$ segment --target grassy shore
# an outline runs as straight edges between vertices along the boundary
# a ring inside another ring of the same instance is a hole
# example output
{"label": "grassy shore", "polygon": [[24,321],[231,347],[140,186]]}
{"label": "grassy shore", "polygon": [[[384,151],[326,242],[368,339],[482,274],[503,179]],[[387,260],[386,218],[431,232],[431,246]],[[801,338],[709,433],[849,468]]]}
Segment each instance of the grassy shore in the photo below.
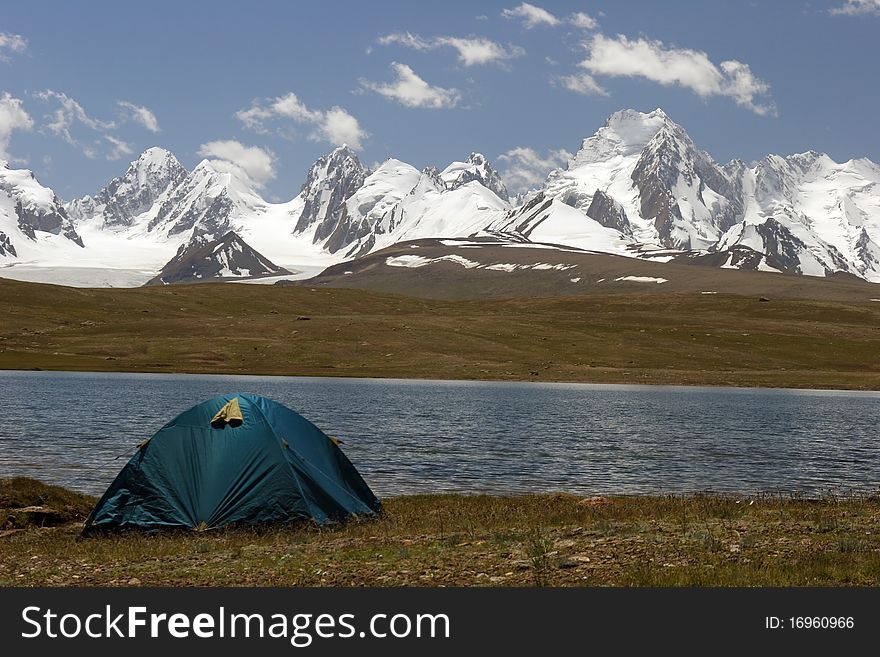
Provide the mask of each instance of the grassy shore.
{"label": "grassy shore", "polygon": [[[822,286],[823,298],[763,298],[744,294],[654,293],[601,294],[561,297],[441,301],[346,289],[215,284],[133,289],[77,289],[0,279],[0,302],[5,312],[0,332],[0,368],[71,370],[559,381],[815,388],[880,389],[880,303],[829,296]],[[798,280],[798,286],[819,285]]]}
{"label": "grassy shore", "polygon": [[[381,518],[322,528],[313,525],[184,533],[79,539],[82,522],[94,499],[22,478],[0,482],[0,560],[0,586],[234,586],[370,586],[810,586],[841,585],[876,586],[880,581],[880,499],[873,497],[815,500],[714,496],[585,498],[569,495],[536,495],[507,497],[444,495],[398,497],[385,500]],[[15,510],[23,507],[43,507],[43,512]]]}

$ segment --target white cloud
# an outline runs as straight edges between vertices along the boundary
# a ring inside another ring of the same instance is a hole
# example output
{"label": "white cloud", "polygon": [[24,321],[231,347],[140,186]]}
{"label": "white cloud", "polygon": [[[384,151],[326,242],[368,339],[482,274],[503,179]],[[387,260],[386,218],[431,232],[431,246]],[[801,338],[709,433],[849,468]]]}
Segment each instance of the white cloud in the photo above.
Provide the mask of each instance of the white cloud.
{"label": "white cloud", "polygon": [[131,155],[134,151],[130,144],[127,143],[120,139],[108,134],[109,135],[104,135],[104,139],[113,147],[106,155],[106,159],[111,160],[117,160],[125,156]]}
{"label": "white cloud", "polygon": [[[65,93],[52,90],[45,90],[33,94],[36,98],[44,102],[57,104],[57,108],[45,117],[43,128],[81,151],[87,158],[96,159],[102,151],[107,160],[116,160],[135,153],[132,145],[112,133],[118,126],[117,122],[97,119],[89,115],[79,103]],[[159,127],[155,116],[148,108],[135,105],[127,101],[118,101],[117,105],[123,111],[121,118],[139,123],[149,130],[158,133]],[[78,128],[81,133],[83,128],[97,134],[94,138],[90,137],[83,140],[73,135]]]}
{"label": "white cloud", "polygon": [[271,105],[271,110],[276,114],[290,118],[297,122],[320,123],[322,116],[321,112],[308,109],[292,91],[284,96],[274,99]]}
{"label": "white cloud", "polygon": [[16,130],[30,130],[33,126],[33,121],[23,107],[21,100],[12,96],[7,91],[0,95],[0,160],[7,160],[11,159],[8,148],[12,133]]}
{"label": "white cloud", "polygon": [[355,117],[339,106],[334,106],[327,110],[316,110],[308,108],[292,91],[282,96],[255,102],[249,108],[238,111],[235,115],[246,127],[259,133],[266,133],[265,123],[278,117],[290,119],[297,123],[311,125],[313,130],[309,137],[316,141],[324,141],[337,145],[347,144],[351,147],[358,150],[362,148],[362,142],[368,135]]}
{"label": "white cloud", "polygon": [[428,38],[406,32],[404,33],[394,33],[379,37],[378,41],[380,45],[396,44],[422,51],[432,50],[445,47],[451,47],[458,51],[458,59],[461,64],[467,67],[500,62],[525,55],[525,50],[520,47],[510,45],[506,47],[489,39],[481,37],[459,37],[443,36]]}
{"label": "white cloud", "polygon": [[257,188],[261,188],[270,180],[274,179],[276,174],[274,168],[275,156],[271,151],[252,146],[247,146],[235,140],[216,140],[201,145],[198,154],[203,157],[212,158],[212,163],[221,170],[227,171],[252,184]]}
{"label": "white cloud", "polygon": [[593,95],[608,96],[609,92],[605,89],[588,73],[578,73],[573,75],[561,76],[553,79],[555,84],[560,85],[569,90],[584,95]]}
{"label": "white cloud", "polygon": [[15,34],[0,32],[0,61],[9,61],[9,53],[21,53],[25,51],[27,47],[27,41],[25,37]]}
{"label": "white cloud", "polygon": [[843,5],[832,8],[829,12],[833,15],[862,15],[867,14],[880,16],[880,0],[845,0]]}
{"label": "white cloud", "polygon": [[503,177],[510,190],[523,191],[541,184],[551,170],[563,166],[573,156],[568,151],[561,149],[548,151],[543,157],[534,149],[526,147],[516,147],[500,155],[498,159],[507,164],[507,168],[503,171]]}
{"label": "white cloud", "polygon": [[598,23],[595,19],[584,12],[574,12],[568,19],[572,25],[578,28],[588,30],[593,30],[598,27]]}
{"label": "white cloud", "polygon": [[358,120],[341,107],[335,106],[323,114],[322,120],[317,128],[317,133],[311,137],[338,145],[347,144],[358,151],[362,147],[361,143],[366,134],[360,126]]}
{"label": "white cloud", "polygon": [[148,130],[155,133],[160,132],[159,124],[155,115],[151,110],[146,107],[137,105],[128,101],[118,101],[117,105],[122,109],[126,111],[127,117],[131,120],[141,125]]}
{"label": "white cloud", "polygon": [[115,123],[103,121],[90,117],[79,103],[64,93],[51,90],[36,92],[35,97],[44,102],[56,102],[60,105],[54,112],[47,117],[48,121],[44,127],[53,134],[60,137],[70,145],[81,148],[86,156],[91,158],[95,156],[94,151],[91,147],[84,146],[70,133],[73,126],[78,123],[94,131],[104,133],[115,128]]}
{"label": "white cloud", "polygon": [[540,25],[557,26],[562,22],[558,18],[548,11],[540,7],[524,2],[523,2],[515,8],[504,8],[501,15],[505,18],[512,19],[521,19],[526,29],[531,29]]}
{"label": "white cloud", "polygon": [[770,88],[768,84],[754,75],[748,65],[735,60],[725,61],[716,66],[705,52],[695,50],[664,46],[663,42],[642,38],[631,40],[621,34],[615,38],[599,34],[586,44],[590,56],[579,65],[595,75],[641,77],[666,86],[676,85],[687,88],[703,98],[718,95],[730,97],[738,104],[747,108],[760,115],[776,114],[775,104],[769,97]]}
{"label": "white cloud", "polygon": [[408,65],[393,62],[391,66],[395,74],[395,81],[391,83],[379,83],[361,79],[360,83],[364,88],[375,92],[409,107],[442,108],[451,108],[457,106],[461,99],[459,91],[453,88],[447,89],[429,84],[419,76]]}

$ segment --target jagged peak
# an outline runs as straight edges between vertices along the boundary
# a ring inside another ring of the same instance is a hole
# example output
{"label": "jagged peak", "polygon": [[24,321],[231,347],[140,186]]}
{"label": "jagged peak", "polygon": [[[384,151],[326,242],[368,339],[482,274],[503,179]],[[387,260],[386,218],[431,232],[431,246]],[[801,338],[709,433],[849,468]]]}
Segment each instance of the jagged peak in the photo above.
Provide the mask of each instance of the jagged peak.
{"label": "jagged peak", "polygon": [[595,134],[583,140],[580,149],[568,166],[572,168],[585,164],[604,160],[619,155],[626,156],[641,152],[660,132],[665,130],[671,135],[686,135],[683,129],[672,121],[664,111],[658,108],[648,114],[634,109],[624,109],[611,114]]}
{"label": "jagged peak", "polygon": [[455,161],[448,165],[439,175],[448,189],[454,189],[472,181],[478,181],[502,199],[507,200],[509,196],[506,187],[497,171],[492,167],[487,157],[479,152],[471,152],[465,161]]}

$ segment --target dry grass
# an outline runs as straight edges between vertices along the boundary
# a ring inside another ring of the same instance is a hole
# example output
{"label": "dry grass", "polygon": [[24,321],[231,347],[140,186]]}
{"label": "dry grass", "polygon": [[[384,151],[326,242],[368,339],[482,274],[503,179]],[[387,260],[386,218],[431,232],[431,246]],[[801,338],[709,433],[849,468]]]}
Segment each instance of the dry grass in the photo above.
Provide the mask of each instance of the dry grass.
{"label": "dry grass", "polygon": [[33,527],[0,537],[0,586],[114,586],[118,585],[175,586],[353,586],[376,585],[401,586],[818,586],[844,585],[875,586],[880,582],[880,499],[815,500],[766,498],[744,499],[723,496],[582,498],[569,495],[516,496],[510,497],[437,495],[386,499],[384,513],[378,520],[353,522],[330,528],[312,526],[217,530],[211,532],[78,538],[81,522],[48,528]]}
{"label": "dry grass", "polygon": [[880,389],[880,304],[830,299],[773,299],[769,303],[752,296],[640,293],[471,301],[438,301],[343,289],[210,284],[142,289],[77,289],[0,280],[0,302],[6,311],[0,331],[0,368],[117,371],[564,381],[817,388]]}

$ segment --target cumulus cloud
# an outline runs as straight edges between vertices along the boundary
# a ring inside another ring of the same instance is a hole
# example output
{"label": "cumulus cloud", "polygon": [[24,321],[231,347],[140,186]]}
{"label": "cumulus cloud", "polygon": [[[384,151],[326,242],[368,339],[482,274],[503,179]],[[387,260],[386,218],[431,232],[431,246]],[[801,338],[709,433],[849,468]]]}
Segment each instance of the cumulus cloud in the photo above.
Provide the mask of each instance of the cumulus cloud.
{"label": "cumulus cloud", "polygon": [[581,29],[590,30],[597,29],[598,23],[595,19],[584,12],[576,12],[571,14],[568,20],[573,26]]}
{"label": "cumulus cloud", "polygon": [[7,91],[0,95],[0,160],[11,160],[8,149],[12,133],[16,130],[30,130],[34,125],[33,121],[24,108],[21,100],[12,96]]}
{"label": "cumulus cloud", "polygon": [[504,18],[513,19],[520,19],[526,29],[531,29],[541,25],[545,25],[553,27],[558,25],[562,22],[557,17],[545,9],[525,2],[523,2],[515,8],[504,8],[501,14]]}
{"label": "cumulus cloud", "polygon": [[851,16],[858,15],[876,15],[880,16],[880,0],[845,0],[844,5],[834,7],[829,11],[833,15],[847,15]]}
{"label": "cumulus cloud", "polygon": [[676,85],[689,89],[702,98],[719,95],[730,97],[738,104],[760,115],[775,115],[776,107],[769,95],[770,89],[768,84],[754,75],[748,65],[735,60],[724,61],[717,65],[712,62],[706,53],[701,51],[667,46],[660,41],[642,38],[631,40],[625,36],[609,37],[599,33],[586,45],[590,56],[579,65],[594,75],[640,77],[668,86]]}
{"label": "cumulus cloud", "polygon": [[506,164],[506,168],[502,173],[507,186],[513,191],[524,191],[540,184],[551,170],[562,166],[570,160],[573,155],[564,149],[553,150],[549,151],[543,156],[533,149],[528,147],[516,147],[500,155],[498,159]]}
{"label": "cumulus cloud", "polygon": [[458,59],[461,64],[467,67],[501,62],[525,55],[525,50],[520,47],[511,45],[505,46],[489,39],[481,37],[460,37],[442,36],[430,38],[426,38],[406,32],[404,33],[393,33],[379,37],[378,42],[381,45],[399,44],[420,51],[425,51],[448,47],[454,48],[458,53]]}
{"label": "cumulus cloud", "polygon": [[267,132],[266,123],[276,118],[287,118],[297,123],[311,126],[312,131],[308,138],[317,141],[325,141],[336,145],[347,144],[355,149],[361,149],[363,141],[368,135],[355,117],[339,106],[334,106],[327,110],[310,109],[292,91],[282,96],[255,101],[249,108],[236,112],[236,117],[249,129],[262,133]]}
{"label": "cumulus cloud", "polygon": [[391,66],[396,78],[392,83],[380,83],[361,79],[360,83],[363,88],[377,93],[398,102],[407,107],[440,108],[451,108],[457,106],[461,99],[459,91],[453,88],[447,89],[429,84],[415,73],[412,68],[404,64],[393,62]]}
{"label": "cumulus cloud", "polygon": [[141,125],[148,130],[155,133],[160,132],[159,124],[155,115],[151,110],[146,107],[137,105],[128,101],[118,101],[117,105],[124,113],[127,118],[132,121]]}
{"label": "cumulus cloud", "polygon": [[27,47],[27,41],[25,37],[15,34],[0,32],[0,61],[8,61],[10,53],[21,53],[25,51]]}
{"label": "cumulus cloud", "polygon": [[584,95],[591,95],[608,96],[609,92],[605,89],[588,73],[578,73],[573,75],[559,76],[553,79],[554,83],[576,93]]}
{"label": "cumulus cloud", "polygon": [[201,145],[198,152],[200,156],[211,159],[212,163],[220,170],[227,171],[258,188],[264,187],[267,182],[275,178],[275,156],[271,151],[253,146],[247,146],[235,140],[216,140]]}

